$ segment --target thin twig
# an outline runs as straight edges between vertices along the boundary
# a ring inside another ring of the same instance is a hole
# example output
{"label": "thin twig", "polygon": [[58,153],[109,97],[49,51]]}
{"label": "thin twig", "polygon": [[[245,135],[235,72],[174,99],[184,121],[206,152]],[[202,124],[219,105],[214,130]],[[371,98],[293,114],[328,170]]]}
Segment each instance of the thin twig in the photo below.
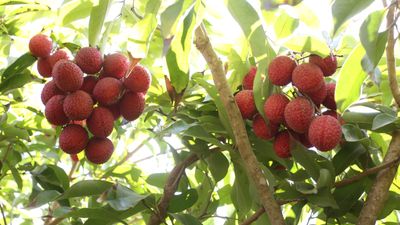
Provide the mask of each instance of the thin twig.
{"label": "thin twig", "polygon": [[7,225],[6,217],[5,214],[3,206],[4,205],[0,203],[0,208],[3,219],[4,225]]}
{"label": "thin twig", "polygon": [[69,180],[72,180],[72,177],[74,173],[78,167],[78,166],[80,162],[79,160],[77,161],[73,161],[72,166],[71,168],[68,176]]}

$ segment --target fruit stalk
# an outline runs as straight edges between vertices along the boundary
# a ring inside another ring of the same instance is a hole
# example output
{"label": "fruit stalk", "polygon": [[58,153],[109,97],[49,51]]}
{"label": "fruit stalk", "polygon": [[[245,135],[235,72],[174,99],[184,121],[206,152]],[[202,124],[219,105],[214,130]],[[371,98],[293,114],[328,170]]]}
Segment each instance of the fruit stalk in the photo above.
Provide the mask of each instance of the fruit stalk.
{"label": "fruit stalk", "polygon": [[276,225],[281,225],[285,224],[281,210],[274,197],[269,187],[260,167],[258,165],[259,163],[251,147],[243,121],[241,114],[235,101],[225,76],[225,72],[221,61],[213,49],[209,39],[203,26],[201,25],[195,29],[195,44],[197,48],[202,54],[211,70],[214,82],[227,112],[229,121],[232,127],[238,149],[243,160],[247,172],[257,189],[263,206],[269,217],[271,224]]}

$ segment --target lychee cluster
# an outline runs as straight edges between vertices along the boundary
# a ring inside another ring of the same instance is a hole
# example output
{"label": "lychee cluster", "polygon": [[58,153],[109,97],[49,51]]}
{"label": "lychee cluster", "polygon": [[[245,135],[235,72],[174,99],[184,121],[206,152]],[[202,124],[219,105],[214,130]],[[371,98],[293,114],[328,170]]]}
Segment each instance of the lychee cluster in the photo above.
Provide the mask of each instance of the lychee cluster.
{"label": "lychee cluster", "polygon": [[37,34],[29,41],[29,47],[31,54],[38,58],[37,67],[39,74],[44,77],[53,79],[44,84],[40,98],[45,106],[45,116],[49,123],[55,126],[63,126],[59,139],[59,146],[66,153],[74,155],[84,150],[86,158],[92,163],[101,164],[109,160],[114,150],[113,144],[107,137],[113,132],[114,124],[121,116],[128,121],[136,120],[144,111],[146,94],[151,82],[151,76],[148,70],[140,65],[131,65],[127,57],[120,53],[109,54],[104,57],[98,49],[93,47],[83,47],[76,54],[74,60],[70,51],[63,49],[53,50],[53,44],[50,38],[42,34]]}
{"label": "lychee cluster", "polygon": [[[310,55],[308,62],[303,62],[297,61],[287,56],[278,56],[272,60],[268,67],[268,79],[274,85],[282,87],[287,86],[288,94],[280,91],[269,96],[264,103],[264,112],[265,118],[259,114],[255,105],[252,87],[254,80],[256,69],[252,68],[244,78],[242,86],[244,90],[240,91],[234,96],[239,109],[244,119],[249,119],[253,121],[253,131],[257,137],[267,140],[273,139],[273,147],[276,154],[282,158],[287,158],[291,156],[290,152],[293,141],[297,141],[307,148],[314,147],[321,151],[327,151],[332,149],[341,141],[341,126],[344,122],[336,111],[336,103],[334,98],[335,88],[335,83],[330,82],[326,83],[324,78],[333,75],[337,68],[337,61],[335,56],[328,56],[324,58],[317,55]],[[326,107],[325,111],[321,112],[322,109],[321,104]]]}

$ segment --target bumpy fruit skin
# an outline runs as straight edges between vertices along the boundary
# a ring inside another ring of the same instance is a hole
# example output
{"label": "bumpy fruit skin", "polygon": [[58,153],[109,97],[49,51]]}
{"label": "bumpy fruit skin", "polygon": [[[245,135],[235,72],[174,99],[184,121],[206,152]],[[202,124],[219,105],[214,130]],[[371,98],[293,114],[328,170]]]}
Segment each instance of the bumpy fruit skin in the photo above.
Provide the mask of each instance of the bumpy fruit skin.
{"label": "bumpy fruit skin", "polygon": [[292,81],[294,85],[298,88],[300,92],[308,94],[318,91],[323,85],[324,83],[322,70],[317,66],[315,64],[309,63],[305,63],[296,67],[293,72]]}
{"label": "bumpy fruit skin", "polygon": [[80,67],[83,72],[89,74],[93,74],[97,73],[101,70],[103,62],[103,58],[100,51],[96,48],[92,47],[84,47],[79,50],[76,55],[75,60],[76,64]]}
{"label": "bumpy fruit skin", "polygon": [[276,134],[279,126],[275,124],[270,122],[268,126],[261,115],[257,114],[253,120],[253,130],[256,136],[262,139],[269,140],[273,138]]}
{"label": "bumpy fruit skin", "polygon": [[309,126],[313,118],[314,114],[314,109],[311,103],[307,98],[303,97],[299,97],[289,102],[285,108],[284,115],[285,121],[288,127],[294,131],[298,133],[303,133],[307,132]]}
{"label": "bumpy fruit skin", "polygon": [[120,112],[124,119],[129,120],[127,121],[132,121],[138,118],[143,112],[145,106],[145,102],[144,93],[128,92],[124,94],[119,103],[119,106]]}
{"label": "bumpy fruit skin", "polygon": [[57,126],[58,125],[63,125],[68,123],[69,121],[68,117],[65,114],[63,110],[63,104],[65,97],[66,96],[60,95],[55,95],[49,99],[45,106],[45,116],[48,121],[52,124]]}
{"label": "bumpy fruit skin", "polygon": [[308,134],[306,133],[301,134],[294,132],[290,132],[290,133],[294,139],[301,143],[301,144],[307,148],[310,148],[314,146],[310,143],[308,136]]}
{"label": "bumpy fruit skin", "polygon": [[93,111],[89,118],[86,120],[87,126],[89,130],[94,136],[98,137],[102,137],[104,138],[108,136],[112,133],[114,120],[113,114],[106,108],[104,107],[98,107],[93,110]]}
{"label": "bumpy fruit skin", "polygon": [[321,86],[321,88],[315,92],[308,94],[308,97],[311,98],[311,99],[316,106],[319,107],[325,99],[327,95],[327,89],[325,83]]}
{"label": "bumpy fruit skin", "polygon": [[90,95],[82,90],[78,90],[66,96],[66,97],[63,104],[63,109],[65,113],[70,120],[83,120],[88,118],[91,114],[93,110],[93,101]]}
{"label": "bumpy fruit skin", "polygon": [[113,114],[114,120],[118,120],[121,116],[121,114],[119,106],[119,103],[119,102],[112,105],[108,106],[103,106],[110,110],[111,113]]}
{"label": "bumpy fruit skin", "polygon": [[96,77],[94,76],[85,76],[84,79],[83,83],[80,89],[80,90],[84,91],[90,95],[92,96],[93,94],[93,90],[98,81]]}
{"label": "bumpy fruit skin", "polygon": [[56,51],[52,54],[52,55],[48,57],[49,61],[50,64],[52,68],[54,67],[57,62],[63,59],[66,60],[70,60],[71,58],[71,53],[66,49],[60,49]]}
{"label": "bumpy fruit skin", "polygon": [[46,104],[50,98],[56,95],[64,95],[65,93],[58,88],[53,80],[50,81],[44,85],[44,86],[41,93],[41,99],[43,104]]}
{"label": "bumpy fruit skin", "polygon": [[331,116],[337,119],[341,125],[345,124],[345,122],[341,116],[340,114],[335,111],[331,110],[328,110],[324,112],[321,114]]}
{"label": "bumpy fruit skin", "polygon": [[336,84],[334,83],[329,83],[325,86],[327,86],[327,95],[323,102],[323,105],[327,107],[328,109],[335,110],[337,109],[337,106],[335,100],[335,90]]}
{"label": "bumpy fruit skin", "polygon": [[133,92],[147,92],[150,86],[151,82],[151,76],[148,70],[144,67],[140,65],[137,65],[132,68],[132,70],[128,76],[123,79],[123,82],[126,88]]}
{"label": "bumpy fruit skin", "polygon": [[337,60],[335,56],[328,56],[324,58],[321,57],[317,55],[311,55],[309,59],[309,62],[314,64],[320,67],[325,77],[333,75],[336,71],[337,67]]}
{"label": "bumpy fruit skin", "polygon": [[96,84],[93,90],[93,96],[100,104],[108,106],[113,104],[117,102],[118,101],[123,90],[123,86],[121,81],[112,77],[106,77],[104,78],[99,80]]}
{"label": "bumpy fruit skin", "polygon": [[56,84],[62,91],[67,92],[72,92],[78,90],[82,86],[83,82],[83,73],[79,67],[74,63],[70,61],[66,60],[59,60],[55,65],[52,71],[53,78]]}
{"label": "bumpy fruit skin", "polygon": [[266,117],[272,122],[276,124],[279,124],[284,122],[284,111],[286,106],[290,101],[285,95],[281,94],[272,94],[272,95],[268,97],[268,98],[264,104],[264,112]]}
{"label": "bumpy fruit skin", "polygon": [[290,146],[291,139],[290,136],[289,132],[286,130],[285,131],[279,132],[275,137],[274,143],[273,144],[273,148],[277,156],[281,158],[287,158],[291,157]]}
{"label": "bumpy fruit skin", "polygon": [[308,132],[308,136],[310,141],[318,150],[323,151],[327,151],[333,149],[340,142],[341,138],[341,128],[340,124],[337,119],[331,116],[324,115],[323,116],[319,116],[314,119],[311,123]]}
{"label": "bumpy fruit skin", "polygon": [[81,126],[76,124],[70,124],[63,128],[63,129],[60,134],[59,139],[59,145],[61,149],[65,152],[69,154],[76,154],[80,152],[85,149],[89,139],[87,131]]}
{"label": "bumpy fruit skin", "polygon": [[29,44],[30,53],[36,57],[40,57],[45,58],[49,56],[51,52],[52,48],[52,40],[47,36],[43,34],[37,34],[31,38]]}
{"label": "bumpy fruit skin", "polygon": [[254,99],[253,92],[252,90],[242,90],[235,95],[235,100],[237,104],[243,118],[246,119],[252,119],[257,112]]}
{"label": "bumpy fruit skin", "polygon": [[129,62],[128,60],[123,54],[119,53],[115,53],[105,57],[104,61],[103,66],[104,73],[108,76],[110,76],[114,77],[118,79],[121,79],[129,69]]}
{"label": "bumpy fruit skin", "polygon": [[49,58],[39,58],[37,62],[37,69],[40,75],[43,77],[48,78],[46,77],[51,77],[52,72],[52,68],[49,62]]}
{"label": "bumpy fruit skin", "polygon": [[273,59],[269,65],[268,72],[269,79],[273,85],[283,86],[286,85],[290,83],[292,79],[292,73],[295,68],[296,68],[296,64],[294,60],[293,61],[290,57],[284,56],[279,56],[274,59]]}
{"label": "bumpy fruit skin", "polygon": [[85,154],[87,159],[91,162],[95,164],[102,164],[108,161],[112,155],[114,148],[113,144],[109,139],[105,138],[94,137],[89,140],[89,141],[85,150]]}
{"label": "bumpy fruit skin", "polygon": [[257,71],[257,67],[254,67],[254,66],[250,68],[249,72],[245,75],[243,79],[242,84],[243,89],[248,90],[253,90],[253,87],[254,79],[256,75]]}

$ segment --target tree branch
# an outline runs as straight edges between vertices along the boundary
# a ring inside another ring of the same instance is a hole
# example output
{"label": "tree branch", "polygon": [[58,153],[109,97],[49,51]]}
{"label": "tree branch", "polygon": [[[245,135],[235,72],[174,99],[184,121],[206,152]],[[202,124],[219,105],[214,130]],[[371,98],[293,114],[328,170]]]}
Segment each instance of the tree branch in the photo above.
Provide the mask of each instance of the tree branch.
{"label": "tree branch", "polygon": [[251,147],[247,134],[244,123],[225,76],[225,72],[221,61],[213,49],[206,32],[201,24],[195,31],[195,44],[197,48],[201,53],[205,59],[211,71],[216,88],[227,112],[228,116],[235,138],[236,144],[239,150],[242,159],[243,159],[246,170],[253,183],[254,183],[258,192],[261,202],[267,213],[270,221],[272,225],[281,225],[285,224],[280,207],[275,200],[261,169],[258,165],[260,165]]}

